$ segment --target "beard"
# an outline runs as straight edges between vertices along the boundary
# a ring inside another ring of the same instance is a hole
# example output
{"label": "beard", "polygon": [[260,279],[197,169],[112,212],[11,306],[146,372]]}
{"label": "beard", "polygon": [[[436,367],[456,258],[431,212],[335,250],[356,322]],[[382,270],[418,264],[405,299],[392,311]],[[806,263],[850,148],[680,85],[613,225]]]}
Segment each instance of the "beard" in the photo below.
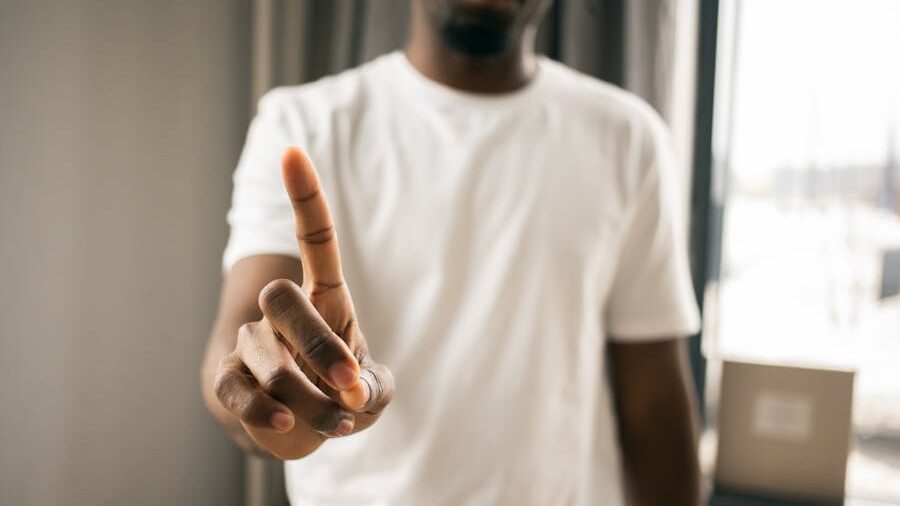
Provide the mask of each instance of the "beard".
{"label": "beard", "polygon": [[489,8],[478,8],[476,9],[455,9],[439,17],[438,22],[439,29],[443,42],[451,49],[473,57],[486,57],[500,54],[508,49],[513,39],[514,16],[507,12]]}

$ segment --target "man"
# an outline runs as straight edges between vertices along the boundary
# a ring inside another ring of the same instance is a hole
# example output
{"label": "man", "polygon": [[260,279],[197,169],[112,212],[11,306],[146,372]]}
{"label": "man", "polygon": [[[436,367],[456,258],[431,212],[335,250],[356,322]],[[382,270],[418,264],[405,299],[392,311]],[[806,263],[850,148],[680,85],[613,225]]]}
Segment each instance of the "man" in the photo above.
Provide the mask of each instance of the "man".
{"label": "man", "polygon": [[672,199],[673,164],[662,123],[649,107],[630,95],[533,53],[535,29],[549,2],[538,0],[413,0],[409,46],[353,70],[300,87],[276,89],[262,99],[235,176],[230,239],[224,257],[227,275],[203,370],[203,391],[209,409],[244,449],[286,460],[288,494],[295,505],[618,505],[683,505],[699,503],[694,408],[682,337],[697,331],[698,319]]}

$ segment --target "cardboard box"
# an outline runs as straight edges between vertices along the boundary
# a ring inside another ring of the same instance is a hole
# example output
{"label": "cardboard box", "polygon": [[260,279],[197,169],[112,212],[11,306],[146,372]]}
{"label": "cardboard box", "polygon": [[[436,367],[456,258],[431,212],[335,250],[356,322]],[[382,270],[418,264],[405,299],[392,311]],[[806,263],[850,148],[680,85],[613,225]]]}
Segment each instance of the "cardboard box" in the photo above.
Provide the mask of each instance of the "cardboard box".
{"label": "cardboard box", "polygon": [[767,365],[725,360],[723,364],[718,431],[718,445],[715,478],[716,486],[728,490],[737,490],[790,499],[811,499],[838,503],[844,499],[846,468],[852,432],[852,404],[854,372],[846,371]]}

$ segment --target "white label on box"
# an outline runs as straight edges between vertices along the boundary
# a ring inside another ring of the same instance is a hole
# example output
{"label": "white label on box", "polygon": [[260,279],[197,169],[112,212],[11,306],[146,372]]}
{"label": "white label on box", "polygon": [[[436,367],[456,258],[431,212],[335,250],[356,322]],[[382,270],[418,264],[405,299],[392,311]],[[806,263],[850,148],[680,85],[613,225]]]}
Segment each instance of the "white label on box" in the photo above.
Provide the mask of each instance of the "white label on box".
{"label": "white label on box", "polygon": [[772,439],[794,442],[803,442],[808,439],[812,431],[813,411],[813,403],[810,397],[792,393],[769,390],[763,390],[757,395],[753,412],[753,431],[756,435]]}

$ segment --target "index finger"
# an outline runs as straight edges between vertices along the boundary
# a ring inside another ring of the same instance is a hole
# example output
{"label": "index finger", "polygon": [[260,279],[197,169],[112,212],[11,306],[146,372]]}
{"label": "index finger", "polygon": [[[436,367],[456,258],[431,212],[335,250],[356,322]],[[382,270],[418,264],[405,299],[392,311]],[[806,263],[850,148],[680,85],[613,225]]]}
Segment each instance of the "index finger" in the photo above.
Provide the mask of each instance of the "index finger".
{"label": "index finger", "polygon": [[304,283],[309,282],[311,291],[326,289],[340,286],[344,282],[341,267],[337,238],[331,214],[316,171],[309,157],[297,147],[287,148],[282,160],[282,174],[285,188],[291,200],[295,219],[295,230],[300,250],[301,260],[304,272]]}

